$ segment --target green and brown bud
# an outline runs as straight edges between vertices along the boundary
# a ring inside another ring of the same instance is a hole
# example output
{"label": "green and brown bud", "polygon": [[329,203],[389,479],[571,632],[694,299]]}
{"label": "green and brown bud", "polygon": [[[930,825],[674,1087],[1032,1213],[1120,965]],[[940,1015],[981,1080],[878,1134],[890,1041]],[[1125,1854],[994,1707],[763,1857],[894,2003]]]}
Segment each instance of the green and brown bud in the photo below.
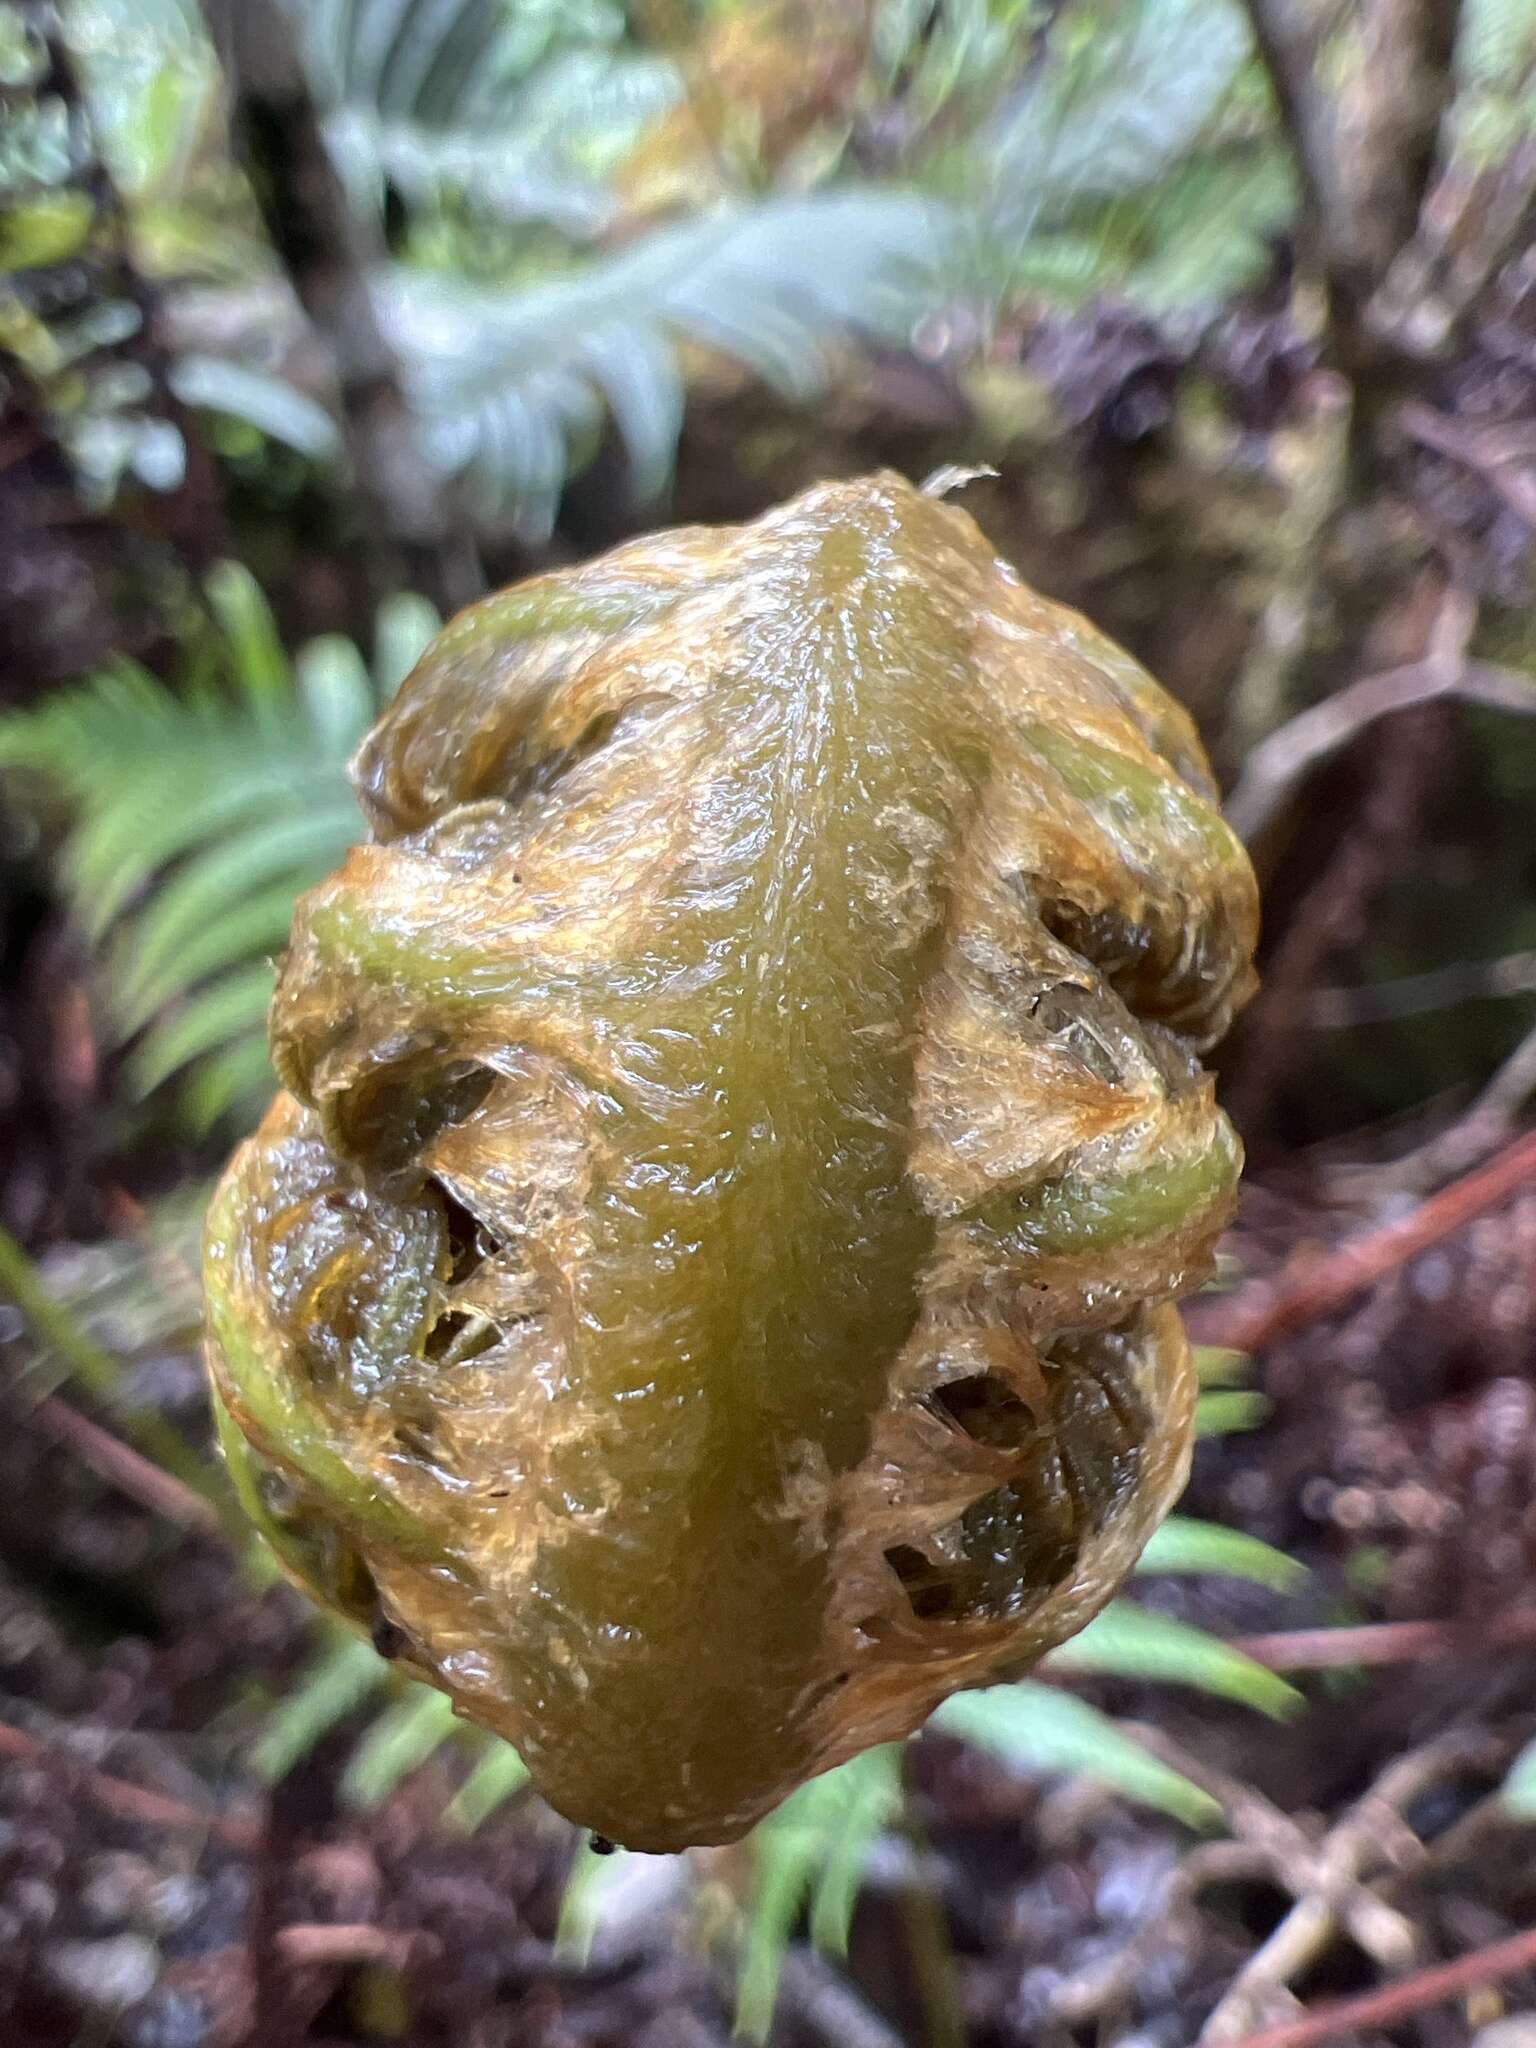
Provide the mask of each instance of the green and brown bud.
{"label": "green and brown bud", "polygon": [[963,513],[886,476],[818,488],[748,527],[663,533],[484,601],[447,627],[363,746],[353,772],[373,837],[300,905],[272,1011],[272,1053],[287,1090],[231,1164],[207,1226],[211,1366],[241,1492],[295,1579],[360,1624],[392,1623],[409,1664],[514,1743],[557,1808],[612,1839],[652,1851],[736,1838],[807,1776],[915,1727],[949,1691],[1017,1673],[1085,1623],[1115,1590],[1183,1482],[1194,1399],[1175,1295],[1204,1278],[1241,1161],[1198,1058],[1249,991],[1257,905],[1249,863],[1221,821],[1191,723],[1126,654],[1022,585]]}

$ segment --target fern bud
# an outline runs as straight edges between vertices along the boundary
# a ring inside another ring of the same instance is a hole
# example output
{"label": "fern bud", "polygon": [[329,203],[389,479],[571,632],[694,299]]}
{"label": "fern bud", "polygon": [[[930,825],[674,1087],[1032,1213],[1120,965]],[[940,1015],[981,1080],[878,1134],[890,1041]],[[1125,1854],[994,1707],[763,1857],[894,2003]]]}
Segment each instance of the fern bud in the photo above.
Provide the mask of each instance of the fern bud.
{"label": "fern bud", "polygon": [[1257,893],[1245,855],[1222,822],[1191,722],[1133,661],[1073,614],[1032,595],[961,512],[885,476],[817,488],[748,527],[665,532],[487,599],[446,628],[361,748],[352,772],[372,837],[299,906],[270,1021],[283,1095],[231,1163],[208,1221],[209,1356],[228,1456],[245,1501],[292,1576],[517,1746],[555,1807],[607,1838],[650,1851],[735,1839],[805,1777],[913,1728],[952,1690],[1018,1673],[1085,1623],[1115,1590],[1184,1480],[1194,1400],[1189,1352],[1172,1299],[1206,1275],[1241,1159],[1199,1059],[1250,989]]}

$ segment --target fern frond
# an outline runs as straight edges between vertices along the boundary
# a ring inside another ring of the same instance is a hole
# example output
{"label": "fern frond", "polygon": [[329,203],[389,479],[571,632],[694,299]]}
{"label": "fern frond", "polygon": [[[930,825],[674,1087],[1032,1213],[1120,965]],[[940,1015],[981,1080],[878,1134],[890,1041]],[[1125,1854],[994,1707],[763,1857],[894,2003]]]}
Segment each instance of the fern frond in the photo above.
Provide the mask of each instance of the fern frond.
{"label": "fern frond", "polygon": [[378,205],[387,183],[409,206],[424,206],[453,196],[479,215],[503,221],[544,221],[573,236],[590,236],[609,224],[615,212],[603,179],[649,125],[679,98],[682,83],[671,63],[623,43],[623,17],[614,10],[524,7],[515,13],[498,0],[290,0],[310,81],[328,114],[327,140],[350,191],[364,205]]}
{"label": "fern frond", "polygon": [[96,1346],[117,1359],[194,1344],[203,1312],[199,1265],[199,1240],[210,1187],[195,1180],[148,1205],[134,1230],[86,1244],[62,1246],[49,1253],[42,1271],[49,1294]]}
{"label": "fern frond", "polygon": [[477,515],[536,539],[548,534],[566,474],[579,463],[607,411],[616,420],[641,485],[652,486],[670,470],[681,412],[680,346],[689,342],[732,357],[786,395],[801,400],[822,388],[832,343],[858,334],[892,337],[906,333],[949,250],[953,221],[944,207],[910,193],[868,190],[784,198],[655,231],[636,245],[513,295],[397,267],[381,283],[381,303],[432,453],[445,472],[460,476]]}
{"label": "fern frond", "polygon": [[1212,1389],[1198,1396],[1196,1411],[1196,1434],[1205,1438],[1246,1431],[1262,1426],[1271,1412],[1271,1404],[1267,1396],[1255,1389]]}
{"label": "fern frond", "polygon": [[392,594],[380,604],[376,620],[372,669],[376,693],[381,703],[389,699],[419,660],[443,622],[429,599],[409,591]]}
{"label": "fern frond", "polygon": [[352,1751],[339,1784],[341,1803],[358,1811],[371,1811],[383,1803],[410,1773],[423,1765],[463,1726],[455,1721],[452,1699],[434,1688],[416,1685],[377,1717]]}
{"label": "fern frond", "polygon": [[204,588],[210,608],[223,633],[232,683],[247,705],[258,714],[281,716],[291,695],[292,673],[272,609],[251,571],[238,561],[225,559],[208,571]]}
{"label": "fern frond", "polygon": [[1461,17],[1457,54],[1458,75],[1465,84],[1495,89],[1513,90],[1536,62],[1536,0],[1466,0]]}
{"label": "fern frond", "polygon": [[189,993],[183,1002],[156,1023],[133,1053],[129,1068],[130,1078],[139,1095],[146,1095],[193,1061],[224,1046],[262,1032],[273,987],[269,961],[261,959],[231,971]]}
{"label": "fern frond", "polygon": [[1110,293],[1156,314],[1211,307],[1258,277],[1270,261],[1271,243],[1293,216],[1295,195],[1289,157],[1280,140],[1239,0],[1080,0],[1054,14],[1037,59],[971,134],[942,153],[932,168],[942,187],[963,200],[973,224],[972,259],[977,285],[991,299],[1023,292],[1069,308]]}
{"label": "fern frond", "polygon": [[1138,1681],[1182,1685],[1252,1707],[1274,1718],[1285,1718],[1299,1707],[1302,1698],[1290,1684],[1263,1665],[1202,1630],[1121,1599],[1111,1602],[1081,1633],[1051,1653],[1048,1663],[1052,1671],[1119,1677]]}
{"label": "fern frond", "polygon": [[604,1854],[596,1851],[587,1837],[579,1839],[562,1891],[556,1933],[556,1953],[582,1969],[590,1962],[603,1891],[623,1872],[629,1852],[617,1850]]}
{"label": "fern frond", "polygon": [[258,1108],[271,1091],[273,1079],[264,1031],[226,1045],[216,1058],[206,1059],[191,1069],[181,1082],[177,1110],[190,1135],[204,1138],[226,1119]]}
{"label": "fern frond", "polygon": [[1046,53],[968,145],[978,171],[995,179],[991,189],[1007,223],[1021,229],[1049,221],[1088,198],[1111,199],[1144,189],[1180,161],[1219,114],[1252,47],[1248,27],[1238,0],[1114,0],[1114,4],[1072,8],[1057,24]]}
{"label": "fern frond", "polygon": [[60,864],[75,920],[101,955],[107,1016],[119,1043],[139,1039],[126,1071],[142,1094],[191,1068],[184,1106],[197,1130],[271,1090],[263,1039],[273,957],[282,947],[295,897],[333,869],[363,829],[344,776],[346,763],[382,699],[416,658],[437,622],[430,606],[407,597],[380,609],[373,677],[356,647],[334,635],[311,643],[290,662],[264,596],[246,570],[226,563],[209,578],[209,603],[221,630],[210,650],[214,670],[172,689],[131,663],[119,662],[88,683],[0,723],[0,768],[62,805],[73,821]]}
{"label": "fern frond", "polygon": [[390,1667],[365,1640],[330,1631],[324,1647],[292,1690],[269,1713],[247,1759],[254,1775],[267,1783],[277,1783],[310,1755],[321,1740],[391,1679]]}
{"label": "fern frond", "polygon": [[465,1833],[473,1833],[529,1782],[529,1773],[518,1752],[508,1744],[492,1740],[445,1810],[444,1820],[450,1826]]}
{"label": "fern frond", "polygon": [[252,426],[274,442],[318,462],[335,460],[343,446],[335,420],[320,402],[275,373],[208,354],[189,352],[168,366],[167,381],[173,396],[185,407],[223,414]]}
{"label": "fern frond", "polygon": [[736,2012],[737,2031],[760,2043],[767,2039],[784,1955],[799,1915],[809,1906],[812,1927],[834,1947],[845,1946],[848,1922],[872,1847],[901,1809],[901,1747],[884,1744],[805,1784],[759,1826],[752,1836],[753,1877]]}
{"label": "fern frond", "polygon": [[1203,1827],[1220,1817],[1216,1801],[1185,1777],[1160,1761],[1106,1715],[1064,1690],[1031,1681],[956,1694],[937,1710],[930,1725],[1033,1773],[1092,1777],[1136,1802],[1168,1813],[1191,1826]]}
{"label": "fern frond", "polygon": [[1160,177],[1147,191],[1116,200],[1079,204],[1059,227],[1038,227],[1012,247],[998,246],[995,271],[1015,290],[1035,294],[1069,308],[1109,294],[1156,316],[1214,308],[1259,279],[1270,262],[1273,242],[1292,218],[1294,191],[1290,168],[1277,141],[1267,138],[1200,156]]}
{"label": "fern frond", "polygon": [[1236,1348],[1214,1345],[1194,1345],[1193,1354],[1198,1381],[1202,1390],[1241,1386],[1253,1374],[1252,1354]]}
{"label": "fern frond", "polygon": [[1172,1515],[1153,1533],[1136,1567],[1140,1573],[1189,1575],[1208,1574],[1237,1577],[1278,1592],[1296,1592],[1308,1577],[1305,1567],[1282,1551],[1246,1533],[1194,1518]]}
{"label": "fern frond", "polygon": [[876,12],[873,27],[873,84],[886,95],[898,94],[910,119],[924,125],[965,92],[979,92],[994,96],[995,87],[1026,48],[1034,0],[884,0]]}
{"label": "fern frond", "polygon": [[1460,90],[1454,111],[1455,142],[1459,153],[1473,169],[1490,169],[1529,141],[1536,130],[1536,0],[1465,0],[1457,53]]}

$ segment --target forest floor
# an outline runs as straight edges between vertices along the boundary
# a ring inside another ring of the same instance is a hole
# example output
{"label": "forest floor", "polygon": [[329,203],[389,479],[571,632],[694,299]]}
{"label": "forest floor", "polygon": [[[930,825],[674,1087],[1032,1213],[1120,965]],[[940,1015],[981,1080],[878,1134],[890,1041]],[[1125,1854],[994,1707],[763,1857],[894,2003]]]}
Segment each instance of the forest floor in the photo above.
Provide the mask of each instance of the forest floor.
{"label": "forest floor", "polygon": [[[879,1846],[857,1911],[846,1968],[796,1942],[785,1968],[773,2038],[778,2047],[1185,2048],[1198,2041],[1530,2048],[1536,1999],[1536,1829],[1512,1818],[1497,1789],[1536,1727],[1536,1395],[1523,1368],[1536,1318],[1536,1146],[1520,1138],[1425,1200],[1405,1173],[1329,1157],[1286,1161],[1254,1179],[1226,1248],[1227,1285],[1192,1306],[1197,1337],[1251,1348],[1268,1410],[1257,1426],[1201,1444],[1187,1506],[1279,1545],[1311,1568],[1299,1596],[1213,1579],[1148,1581],[1153,1604],[1241,1643],[1301,1685],[1306,1708],[1283,1725],[1183,1692],[1090,1682],[1087,1691],[1216,1797],[1226,1824],[1205,1840],[1081,1781],[1034,1783],[948,1738],[920,1737],[912,1759],[912,1826]],[[0,1458],[0,2004],[17,2044],[184,2048],[392,2041],[485,2048],[702,2048],[731,2038],[726,1855],[686,1886],[673,1862],[635,1858],[583,1962],[555,1939],[573,1834],[532,1801],[514,1801],[470,1838],[443,1821],[459,1765],[440,1754],[367,1815],[348,1810],[338,1786],[364,1711],[340,1720],[276,1788],[261,1785],[246,1761],[260,1701],[289,1687],[314,1646],[304,1604],[284,1587],[254,1588],[199,1502],[120,1446],[69,1388],[37,1401],[35,1384],[9,1371]],[[193,1350],[177,1342],[139,1358],[132,1394],[192,1433],[204,1428],[200,1368]],[[15,1317],[2,1330],[14,1366],[25,1346]]]}

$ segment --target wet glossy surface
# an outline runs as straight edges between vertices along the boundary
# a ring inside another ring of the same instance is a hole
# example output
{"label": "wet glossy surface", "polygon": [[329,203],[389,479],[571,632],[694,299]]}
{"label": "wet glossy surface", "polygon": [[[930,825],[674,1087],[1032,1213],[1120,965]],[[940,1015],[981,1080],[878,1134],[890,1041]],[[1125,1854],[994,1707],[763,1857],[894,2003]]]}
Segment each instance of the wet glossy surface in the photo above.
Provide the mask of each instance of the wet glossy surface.
{"label": "wet glossy surface", "polygon": [[611,1839],[648,1849],[733,1838],[810,1773],[913,1726],[953,1687],[1026,1667],[1110,1595],[1182,1482],[1193,1389],[1172,1295],[1203,1278],[1240,1161],[1197,1059],[1248,990],[1256,911],[1251,871],[1220,820],[1189,722],[1121,651],[1021,586],[962,514],[884,476],[818,489],[749,528],[664,534],[486,601],[447,628],[363,747],[353,773],[375,838],[301,904],[272,1015],[274,1057],[288,1090],[232,1164],[209,1220],[210,1356],[236,1478],[293,1575],[363,1625],[395,1623],[408,1661],[517,1743],[553,1804]]}

